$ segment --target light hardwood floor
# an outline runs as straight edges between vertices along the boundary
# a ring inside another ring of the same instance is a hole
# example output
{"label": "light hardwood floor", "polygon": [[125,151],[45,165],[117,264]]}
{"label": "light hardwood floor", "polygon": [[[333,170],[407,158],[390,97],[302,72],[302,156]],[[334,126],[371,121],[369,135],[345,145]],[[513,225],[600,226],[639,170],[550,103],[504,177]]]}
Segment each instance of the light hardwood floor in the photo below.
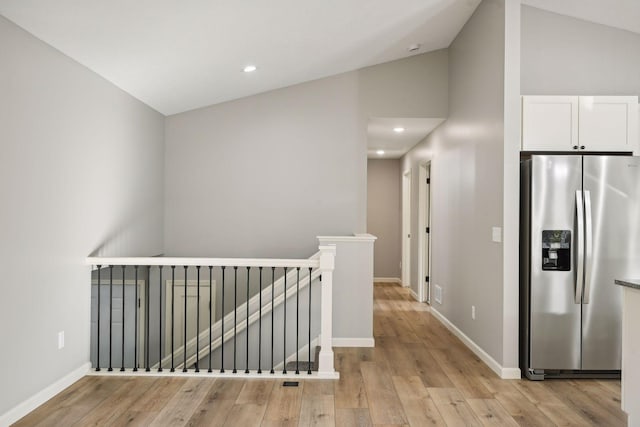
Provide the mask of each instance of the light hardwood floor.
{"label": "light hardwood floor", "polygon": [[413,302],[406,289],[390,284],[375,284],[374,321],[375,348],[336,348],[336,363],[341,375],[340,381],[301,381],[299,387],[284,387],[278,380],[231,380],[188,378],[145,378],[85,377],[17,423],[18,426],[103,426],[107,425],[168,426],[372,426],[423,426],[427,425],[468,426],[502,425],[511,426],[626,426],[626,416],[620,409],[620,382],[605,380],[562,380],[539,382],[520,380],[501,380],[428,312],[425,305]]}

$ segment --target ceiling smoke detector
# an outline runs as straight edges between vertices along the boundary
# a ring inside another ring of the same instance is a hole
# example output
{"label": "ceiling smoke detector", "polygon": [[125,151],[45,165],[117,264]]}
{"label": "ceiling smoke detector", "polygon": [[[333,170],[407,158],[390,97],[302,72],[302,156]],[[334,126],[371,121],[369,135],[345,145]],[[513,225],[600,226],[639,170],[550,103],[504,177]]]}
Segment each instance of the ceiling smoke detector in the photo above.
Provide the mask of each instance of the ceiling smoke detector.
{"label": "ceiling smoke detector", "polygon": [[408,47],[408,51],[411,52],[415,52],[421,49],[421,44],[415,43],[417,44],[413,44]]}

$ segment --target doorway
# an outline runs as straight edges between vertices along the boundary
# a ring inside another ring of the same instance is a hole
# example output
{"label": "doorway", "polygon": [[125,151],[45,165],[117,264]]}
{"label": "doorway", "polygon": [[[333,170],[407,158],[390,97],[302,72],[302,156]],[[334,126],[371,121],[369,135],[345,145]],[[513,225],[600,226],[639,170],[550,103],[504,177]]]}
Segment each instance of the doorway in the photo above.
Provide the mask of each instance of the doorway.
{"label": "doorway", "polygon": [[405,287],[410,287],[411,283],[411,276],[410,272],[411,264],[410,262],[411,258],[411,198],[412,200],[411,187],[412,175],[411,168],[403,173],[402,188],[402,256],[401,273],[402,285]]}
{"label": "doorway", "polygon": [[420,283],[418,295],[419,302],[426,302],[430,304],[431,300],[430,278],[431,268],[431,168],[431,161],[420,164],[419,177],[419,195],[418,199],[419,231],[419,240],[418,244],[419,256],[419,277]]}
{"label": "doorway", "polygon": [[[198,287],[198,281],[189,279],[185,290],[184,280],[175,280],[174,284],[171,280],[166,280],[165,285],[166,304],[165,311],[165,355],[171,355],[172,345],[171,335],[173,329],[173,350],[177,349],[183,346],[185,342],[190,343],[195,341],[196,335],[209,330],[209,319],[211,314],[212,323],[215,322],[215,298],[212,305],[209,296],[215,293],[215,279],[210,284],[209,280],[201,279]],[[186,341],[184,333],[185,318],[187,320]],[[175,297],[172,301],[173,289],[175,289]],[[185,303],[187,308],[185,317]]]}
{"label": "doorway", "polygon": [[[145,297],[146,279],[125,279],[123,284],[122,278],[110,280],[107,273],[101,277],[99,287],[97,279],[92,279],[91,296],[91,324],[90,347],[90,358],[93,368],[97,367],[97,335],[100,334],[100,368],[108,367],[108,361],[111,356],[113,366],[120,368],[123,364],[122,356],[123,336],[123,318],[124,320],[124,343],[125,353],[124,366],[132,369],[135,365],[133,357],[137,356],[137,368],[143,366],[146,355],[145,350],[145,324],[146,314]],[[100,331],[98,331],[98,292],[100,292]],[[137,337],[137,355],[133,351]],[[109,346],[110,339],[109,334],[111,330],[111,350]],[[137,302],[136,299],[136,286],[137,288]],[[113,292],[111,296],[110,287]]]}

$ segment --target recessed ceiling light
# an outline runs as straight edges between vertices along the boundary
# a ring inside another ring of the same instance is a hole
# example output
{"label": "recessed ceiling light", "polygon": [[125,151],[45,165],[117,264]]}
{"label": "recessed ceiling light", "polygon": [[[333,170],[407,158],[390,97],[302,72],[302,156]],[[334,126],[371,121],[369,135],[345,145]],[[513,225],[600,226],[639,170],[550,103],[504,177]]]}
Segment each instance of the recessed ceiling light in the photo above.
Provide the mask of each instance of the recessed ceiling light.
{"label": "recessed ceiling light", "polygon": [[383,150],[378,150],[377,149],[376,154],[380,155],[384,155],[385,153],[385,151]]}
{"label": "recessed ceiling light", "polygon": [[395,127],[394,126],[393,131],[397,133],[401,133],[405,131],[405,128],[403,127]]}
{"label": "recessed ceiling light", "polygon": [[249,73],[253,72],[257,70],[257,67],[254,65],[248,65],[242,70],[246,73]]}

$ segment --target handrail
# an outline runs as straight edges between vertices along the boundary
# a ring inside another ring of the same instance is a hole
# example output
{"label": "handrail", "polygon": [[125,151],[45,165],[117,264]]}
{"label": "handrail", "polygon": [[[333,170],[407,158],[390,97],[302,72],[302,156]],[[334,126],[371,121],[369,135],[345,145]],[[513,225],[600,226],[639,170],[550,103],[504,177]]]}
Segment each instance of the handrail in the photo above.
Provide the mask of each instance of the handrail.
{"label": "handrail", "polygon": [[171,266],[175,265],[184,266],[221,266],[254,267],[290,267],[313,268],[319,267],[320,263],[319,259],[272,259],[264,258],[260,259],[246,258],[200,258],[178,257],[87,257],[85,263],[89,265],[100,266],[116,265],[119,266],[134,265],[157,266]]}

